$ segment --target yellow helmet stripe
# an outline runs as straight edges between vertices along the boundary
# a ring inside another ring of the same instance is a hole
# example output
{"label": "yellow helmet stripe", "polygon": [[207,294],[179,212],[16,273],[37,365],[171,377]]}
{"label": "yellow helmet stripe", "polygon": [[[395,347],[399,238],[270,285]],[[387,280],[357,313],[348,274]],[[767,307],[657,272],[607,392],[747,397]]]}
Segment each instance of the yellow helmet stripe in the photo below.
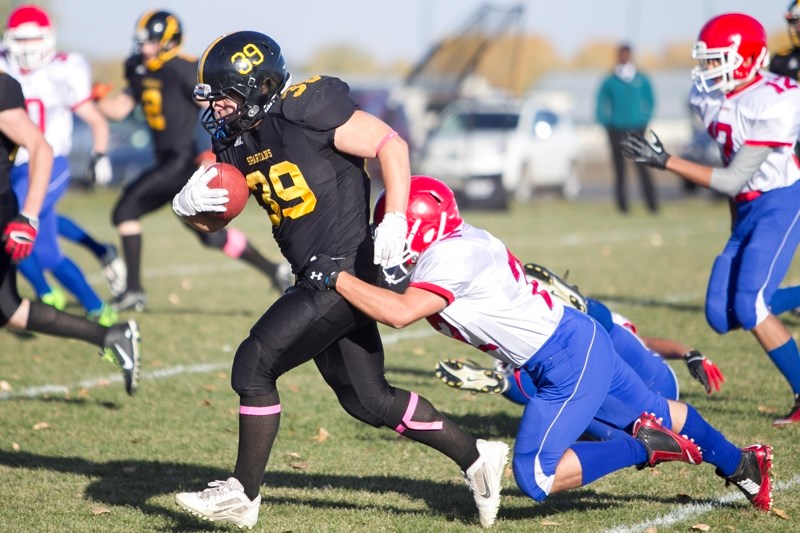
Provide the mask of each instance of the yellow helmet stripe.
{"label": "yellow helmet stripe", "polygon": [[222,35],[213,41],[206,49],[200,59],[198,65],[198,83],[205,83],[204,78],[203,69],[207,56],[219,41],[226,36]]}
{"label": "yellow helmet stripe", "polygon": [[166,27],[163,34],[161,41],[161,45],[165,46],[172,40],[179,29],[179,25],[178,20],[173,16],[171,15],[166,18]]}
{"label": "yellow helmet stripe", "polygon": [[142,30],[146,28],[146,25],[150,18],[155,14],[155,10],[151,10],[144,13],[140,18],[137,24],[137,30]]}

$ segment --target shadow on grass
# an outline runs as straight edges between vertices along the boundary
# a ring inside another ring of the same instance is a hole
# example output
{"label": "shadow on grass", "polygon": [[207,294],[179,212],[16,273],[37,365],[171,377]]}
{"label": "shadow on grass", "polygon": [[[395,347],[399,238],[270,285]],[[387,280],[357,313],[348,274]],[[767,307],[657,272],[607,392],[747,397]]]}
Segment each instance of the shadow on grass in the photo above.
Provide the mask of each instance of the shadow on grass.
{"label": "shadow on grass", "polygon": [[[9,468],[36,469],[81,476],[93,480],[86,488],[85,496],[95,502],[111,505],[133,507],[148,515],[159,516],[171,521],[170,530],[179,532],[216,530],[214,525],[195,518],[174,505],[167,507],[152,503],[152,499],[182,491],[203,489],[210,480],[227,478],[231,472],[195,464],[138,460],[97,463],[78,457],[55,457],[23,452],[0,451],[0,465]],[[400,515],[419,512],[390,505],[354,503],[345,498],[319,496],[325,491],[336,490],[364,491],[376,494],[400,494],[412,499],[422,499],[432,512],[448,520],[477,524],[477,514],[471,497],[465,487],[458,484],[391,476],[362,476],[304,473],[280,471],[266,473],[263,501],[277,504],[298,505],[321,509],[371,509],[379,512]],[[655,498],[647,495],[621,496],[598,494],[591,490],[582,489],[554,496],[547,503],[501,509],[500,516],[505,519],[519,520],[540,518],[558,512],[603,509],[611,505],[624,505],[638,501],[657,501],[667,504],[679,503],[680,498]],[[294,499],[270,493],[270,488],[291,489],[307,489],[308,493]],[[525,498],[517,488],[509,488],[503,494]]]}
{"label": "shadow on grass", "polygon": [[93,398],[57,396],[42,396],[40,397],[16,397],[5,401],[22,402],[51,403],[63,404],[71,406],[86,407],[90,407],[94,406],[113,411],[117,411],[123,409],[123,404],[105,400],[100,400]]}
{"label": "shadow on grass", "polygon": [[701,313],[701,320],[704,312],[704,303],[681,303],[655,299],[644,298],[618,294],[614,295],[600,295],[594,294],[590,297],[605,303],[614,303],[627,304],[645,307],[660,307],[676,311],[684,312]]}
{"label": "shadow on grass", "polygon": [[[691,404],[702,415],[714,425],[721,414],[738,419],[757,418],[770,425],[774,419],[783,414],[782,412],[756,412],[755,406],[759,400],[754,397],[750,403],[735,403],[722,396],[716,396],[707,397],[704,391],[702,393],[681,395],[681,401]],[[515,440],[523,410],[520,405],[518,415],[511,415],[500,411],[490,414],[475,414],[455,415],[447,412],[447,416],[466,432],[479,438],[504,439]],[[717,428],[725,434],[726,428],[721,426]]]}
{"label": "shadow on grass", "polygon": [[458,415],[448,414],[448,417],[452,420],[462,429],[466,432],[479,438],[508,439],[514,439],[517,433],[521,417],[523,410],[520,405],[518,417],[501,412],[497,412],[490,415],[478,414],[470,414]]}
{"label": "shadow on grass", "polygon": [[[144,313],[148,315],[161,316],[184,316],[191,317],[202,316],[239,317],[256,317],[261,315],[261,312],[253,312],[237,307],[212,306],[200,308],[177,305],[173,306],[159,305],[154,305],[150,304]],[[131,312],[125,312],[125,316],[136,319],[137,313]],[[265,303],[264,310],[269,306]]]}
{"label": "shadow on grass", "polygon": [[[415,368],[391,366],[385,366],[385,372],[387,375],[392,374],[396,376],[421,377],[421,378],[437,380],[433,368]],[[389,379],[390,383],[393,380]]]}

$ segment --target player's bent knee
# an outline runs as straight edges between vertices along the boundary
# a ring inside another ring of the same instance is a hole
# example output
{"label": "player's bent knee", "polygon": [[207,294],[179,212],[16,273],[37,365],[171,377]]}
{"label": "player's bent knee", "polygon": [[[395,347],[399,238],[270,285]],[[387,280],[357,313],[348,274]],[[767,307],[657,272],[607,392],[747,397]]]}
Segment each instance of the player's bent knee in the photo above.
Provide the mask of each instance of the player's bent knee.
{"label": "player's bent knee", "polygon": [[118,226],[124,222],[134,219],[135,217],[130,216],[130,209],[125,209],[123,205],[119,205],[112,211],[112,223],[115,227]]}
{"label": "player's bent knee", "polygon": [[515,455],[512,464],[515,479],[520,490],[529,497],[538,502],[543,502],[549,494],[536,483],[534,467],[534,461],[525,454],[521,456]]}
{"label": "player's bent knee", "polygon": [[710,327],[718,334],[724,334],[730,331],[731,329],[727,314],[724,310],[719,310],[706,307],[706,320]]}
{"label": "player's bent knee", "polygon": [[385,426],[387,421],[371,412],[358,402],[356,397],[345,397],[339,396],[338,398],[341,405],[345,412],[355,419],[376,428]]}
{"label": "player's bent knee", "polygon": [[0,298],[0,327],[3,327],[8,324],[11,318],[17,310],[21,303],[21,299],[13,300],[5,298]]}
{"label": "player's bent knee", "polygon": [[199,239],[203,245],[210,248],[222,250],[225,246],[228,239],[226,230],[222,230],[215,232],[196,232]]}
{"label": "player's bent knee", "polygon": [[755,303],[750,299],[739,301],[738,298],[734,306],[734,313],[743,330],[749,331],[756,327],[758,320]]}
{"label": "player's bent knee", "polygon": [[231,375],[231,387],[240,396],[264,396],[276,391],[276,378],[270,375],[267,365],[263,365],[262,352],[258,342],[253,336],[249,336],[240,345],[235,355]]}

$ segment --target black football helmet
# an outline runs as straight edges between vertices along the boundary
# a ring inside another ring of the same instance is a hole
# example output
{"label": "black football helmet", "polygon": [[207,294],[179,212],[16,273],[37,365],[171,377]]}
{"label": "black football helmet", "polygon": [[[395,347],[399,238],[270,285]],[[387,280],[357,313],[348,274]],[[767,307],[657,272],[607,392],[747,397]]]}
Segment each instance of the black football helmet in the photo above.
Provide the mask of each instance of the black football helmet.
{"label": "black football helmet", "polygon": [[159,44],[158,54],[153,58],[147,60],[146,65],[149,70],[158,70],[165,63],[177,55],[180,50],[181,42],[183,38],[183,32],[179,18],[167,11],[147,11],[136,23],[136,29],[133,35],[133,48],[135,53],[140,53],[144,42],[155,42]]}
{"label": "black football helmet", "polygon": [[290,80],[279,45],[267,35],[252,31],[241,31],[220,37],[208,46],[199,62],[194,96],[196,100],[212,103],[216,100],[228,98],[238,103],[237,111],[220,118],[215,118],[212,105],[201,116],[201,123],[213,138],[221,142],[229,142],[251,127],[268,112]]}
{"label": "black football helmet", "polygon": [[800,0],[792,0],[789,4],[784,15],[787,22],[789,36],[792,46],[796,48],[800,48]]}
{"label": "black football helmet", "polygon": [[149,11],[142,15],[136,23],[136,31],[133,37],[134,42],[138,47],[147,42],[156,42],[161,45],[161,50],[170,50],[180,45],[183,38],[183,31],[181,28],[181,21],[174,15],[167,11]]}

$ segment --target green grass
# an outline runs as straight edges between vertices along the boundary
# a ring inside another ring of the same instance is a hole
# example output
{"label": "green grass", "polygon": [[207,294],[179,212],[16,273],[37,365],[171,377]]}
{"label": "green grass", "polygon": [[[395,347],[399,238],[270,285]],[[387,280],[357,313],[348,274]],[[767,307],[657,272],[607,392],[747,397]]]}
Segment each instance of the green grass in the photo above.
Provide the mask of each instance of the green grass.
{"label": "green grass", "polygon": [[[0,485],[0,532],[210,531],[218,528],[179,511],[172,495],[230,475],[236,453],[238,400],[229,385],[229,364],[235,347],[277,294],[259,274],[199,245],[166,208],[144,220],[144,281],[151,302],[147,313],[134,315],[143,331],[144,375],[137,397],[128,398],[112,367],[95,356],[95,349],[79,342],[0,331],[0,377],[16,396],[0,402]],[[466,212],[467,220],[500,236],[521,260],[542,263],[559,273],[570,269],[569,279],[635,321],[644,335],[674,337],[700,349],[720,366],[726,378],[722,391],[709,398],[678,361],[673,363],[682,385],[682,396],[740,446],[764,441],[775,446],[775,506],[789,517],[754,512],[741,496],[718,504],[717,499],[739,493],[716,477],[710,465],[665,464],[655,469],[620,471],[580,490],[554,495],[541,505],[523,496],[508,473],[496,531],[598,532],[617,526],[630,527],[666,515],[679,518],[656,526],[658,531],[686,531],[696,524],[710,524],[713,531],[796,531],[800,509],[798,428],[774,429],[770,421],[790,406],[789,388],[747,332],[718,336],[707,327],[701,310],[710,265],[727,238],[728,216],[725,204],[696,200],[667,204],[657,218],[636,210],[627,218],[614,214],[609,202],[569,204],[554,200],[515,206],[509,214]],[[310,363],[281,378],[282,426],[265,477],[258,531],[438,532],[478,531],[477,514],[456,466],[435,452],[384,429],[376,430],[346,416]],[[386,328],[387,376],[392,384],[420,392],[474,435],[513,442],[520,409],[500,397],[455,392],[438,382],[431,372],[438,358],[465,357],[487,362],[478,352],[417,325],[407,330],[419,336],[404,339]],[[68,195],[61,208],[104,238],[115,239],[108,222],[114,192]],[[279,258],[266,217],[252,204],[236,222],[270,258]],[[66,247],[105,295],[97,267],[83,250]],[[25,391],[51,384],[68,386],[70,392],[19,396]],[[167,376],[153,373],[208,364],[211,370]],[[678,515],[690,502],[711,504],[687,518]],[[794,267],[786,283],[800,283],[800,269]],[[796,332],[800,320],[786,316],[786,323]],[[322,427],[331,435],[324,441],[314,440]],[[81,389],[83,380],[97,385]],[[33,429],[41,421],[50,428]]]}

